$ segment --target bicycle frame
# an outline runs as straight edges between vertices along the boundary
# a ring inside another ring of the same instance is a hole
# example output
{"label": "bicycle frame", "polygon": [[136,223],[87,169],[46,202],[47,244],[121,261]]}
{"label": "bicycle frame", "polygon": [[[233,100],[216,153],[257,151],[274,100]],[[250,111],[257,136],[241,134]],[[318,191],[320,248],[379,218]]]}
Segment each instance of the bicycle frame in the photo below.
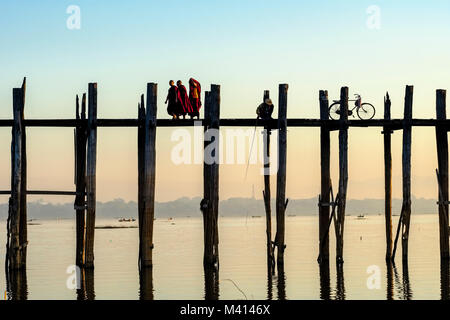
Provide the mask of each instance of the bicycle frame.
{"label": "bicycle frame", "polygon": [[[356,95],[357,99],[350,99],[347,101],[351,102],[355,102],[355,106],[347,111],[352,112],[354,110],[361,107],[362,103],[362,99],[360,95],[359,94],[355,94],[355,97]],[[340,100],[333,100],[334,102],[338,102],[340,105]]]}

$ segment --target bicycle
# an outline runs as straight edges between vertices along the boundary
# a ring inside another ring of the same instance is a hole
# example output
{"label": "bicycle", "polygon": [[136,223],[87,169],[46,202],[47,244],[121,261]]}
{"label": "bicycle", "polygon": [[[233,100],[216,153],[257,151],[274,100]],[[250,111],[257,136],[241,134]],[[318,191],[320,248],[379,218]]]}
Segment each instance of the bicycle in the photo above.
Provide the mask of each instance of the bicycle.
{"label": "bicycle", "polygon": [[[355,100],[349,100],[349,102],[354,101],[355,103],[355,107],[348,111],[348,115],[354,116],[353,110],[357,109],[356,112],[358,116],[361,120],[368,120],[372,119],[375,115],[375,108],[372,104],[368,103],[362,103],[361,95],[357,94],[354,94],[356,98]],[[340,120],[340,100],[333,100],[333,104],[329,108],[329,115],[330,119],[335,120]]]}

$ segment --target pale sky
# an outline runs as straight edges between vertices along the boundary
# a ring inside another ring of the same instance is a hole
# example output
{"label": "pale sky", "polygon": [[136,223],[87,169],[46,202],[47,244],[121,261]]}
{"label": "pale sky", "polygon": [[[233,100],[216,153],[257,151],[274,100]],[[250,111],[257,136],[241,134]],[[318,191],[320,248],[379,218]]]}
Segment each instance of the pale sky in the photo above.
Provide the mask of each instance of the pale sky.
{"label": "pale sky", "polygon": [[[383,115],[383,96],[388,90],[392,100],[392,118],[402,118],[405,85],[415,85],[413,113],[415,118],[435,118],[435,90],[449,88],[450,52],[450,2],[438,1],[316,1],[305,4],[299,1],[127,1],[1,1],[0,6],[0,67],[0,119],[12,118],[12,88],[20,86],[23,77],[27,76],[26,118],[74,118],[75,95],[85,93],[89,82],[98,82],[98,118],[135,118],[140,94],[145,92],[147,82],[158,82],[158,118],[168,118],[164,101],[170,79],[187,81],[192,76],[200,81],[204,90],[212,83],[220,84],[222,95],[221,118],[253,118],[264,89],[269,89],[277,107],[278,83],[289,83],[288,118],[319,118],[318,94],[321,89],[329,90],[330,99],[339,99],[340,86],[349,86],[350,94],[357,93],[376,106],[378,118]],[[122,198],[128,201],[137,199],[137,136],[135,128],[98,128],[97,197],[100,201]],[[73,190],[73,128],[28,128],[28,189]],[[383,140],[380,128],[364,129],[351,128],[349,132],[349,199],[382,198],[384,194]],[[319,128],[290,128],[288,136],[287,198],[315,198],[320,191]],[[160,128],[157,137],[157,162],[156,201],[202,196],[202,165],[175,166],[171,160],[171,151],[176,143],[170,141],[171,129]],[[414,128],[412,152],[412,192],[416,197],[436,198],[437,190],[434,170],[437,166],[435,136],[433,128]],[[263,182],[259,165],[251,166],[244,180],[246,165],[222,165],[220,172],[220,195],[222,199],[252,195],[252,185],[260,199]],[[1,128],[0,133],[0,189],[10,189],[10,128]],[[393,197],[401,197],[401,146],[402,132],[393,134]],[[79,30],[68,30],[66,22],[70,15],[65,11],[69,5],[79,5],[81,21]],[[336,187],[338,162],[337,133],[332,134],[333,183]],[[379,29],[368,28],[367,22],[373,15],[366,10],[375,4],[380,12]],[[73,201],[72,197],[48,197],[43,200],[62,202]],[[40,198],[29,196],[30,201]]]}

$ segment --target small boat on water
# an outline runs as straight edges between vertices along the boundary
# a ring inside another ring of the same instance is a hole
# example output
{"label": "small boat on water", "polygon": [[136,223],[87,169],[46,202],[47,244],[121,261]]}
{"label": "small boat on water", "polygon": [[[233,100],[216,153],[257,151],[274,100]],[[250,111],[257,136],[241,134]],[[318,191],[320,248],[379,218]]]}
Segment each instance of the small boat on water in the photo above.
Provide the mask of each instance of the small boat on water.
{"label": "small boat on water", "polygon": [[133,222],[137,220],[134,218],[127,218],[129,219],[123,218],[121,218],[117,221],[122,222]]}
{"label": "small boat on water", "polygon": [[366,219],[364,215],[362,214],[361,214],[357,216],[357,219]]}

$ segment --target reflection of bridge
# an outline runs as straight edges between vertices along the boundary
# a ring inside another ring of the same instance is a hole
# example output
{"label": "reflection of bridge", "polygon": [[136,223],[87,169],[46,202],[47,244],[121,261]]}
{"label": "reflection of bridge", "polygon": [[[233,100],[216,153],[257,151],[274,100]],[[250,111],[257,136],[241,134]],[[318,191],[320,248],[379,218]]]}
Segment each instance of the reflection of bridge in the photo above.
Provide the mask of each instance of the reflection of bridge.
{"label": "reflection of bridge", "polygon": [[[446,120],[446,90],[437,90],[437,119],[412,119],[413,87],[407,85],[404,108],[404,119],[390,119],[391,102],[388,94],[385,98],[384,119],[364,120],[348,120],[348,112],[341,112],[340,120],[334,121],[328,119],[328,91],[319,91],[320,119],[287,119],[287,98],[288,84],[279,85],[278,119],[268,120],[244,119],[220,119],[220,85],[211,85],[211,91],[205,92],[205,116],[203,120],[179,120],[157,119],[157,83],[148,83],[146,101],[141,95],[137,119],[97,119],[97,83],[89,83],[88,97],[84,94],[80,104],[77,95],[75,119],[24,119],[25,93],[26,85],[24,80],[22,87],[13,89],[13,120],[0,120],[0,126],[12,128],[12,149],[11,189],[0,194],[10,194],[8,222],[7,270],[23,269],[26,265],[27,233],[26,194],[75,195],[76,225],[76,264],[87,269],[94,267],[94,236],[95,224],[97,127],[136,127],[138,131],[138,173],[139,243],[139,267],[152,267],[153,232],[156,164],[156,127],[188,127],[201,123],[204,129],[204,156],[214,160],[219,159],[218,150],[219,137],[212,132],[223,126],[264,126],[264,141],[265,169],[270,169],[270,130],[278,130],[278,162],[276,200],[276,234],[273,240],[271,235],[270,176],[266,170],[264,197],[266,212],[267,251],[269,272],[275,272],[275,259],[280,273],[283,269],[285,244],[285,212],[288,202],[285,195],[286,175],[287,127],[319,127],[321,131],[320,145],[321,151],[321,193],[319,197],[319,235],[320,243],[319,262],[323,263],[329,260],[328,238],[330,225],[334,221],[336,240],[336,255],[338,264],[343,262],[343,240],[348,174],[348,127],[382,127],[384,138],[385,180],[386,260],[394,259],[397,240],[401,234],[403,260],[407,260],[411,204],[411,135],[413,126],[435,126],[439,168],[438,172],[441,257],[446,260],[449,256],[448,203],[448,149],[447,132],[450,127],[450,120]],[[75,191],[27,191],[26,127],[75,127]],[[217,271],[219,263],[218,238],[219,161],[204,161],[204,196],[200,206],[204,220],[204,267]],[[395,243],[393,247],[391,200],[391,133],[395,130],[403,130],[403,204]],[[339,176],[338,191],[334,199],[330,177],[330,132],[334,130],[339,130]],[[342,87],[340,100],[342,110],[348,110],[348,87]],[[269,98],[269,91],[264,91],[264,98]]]}

